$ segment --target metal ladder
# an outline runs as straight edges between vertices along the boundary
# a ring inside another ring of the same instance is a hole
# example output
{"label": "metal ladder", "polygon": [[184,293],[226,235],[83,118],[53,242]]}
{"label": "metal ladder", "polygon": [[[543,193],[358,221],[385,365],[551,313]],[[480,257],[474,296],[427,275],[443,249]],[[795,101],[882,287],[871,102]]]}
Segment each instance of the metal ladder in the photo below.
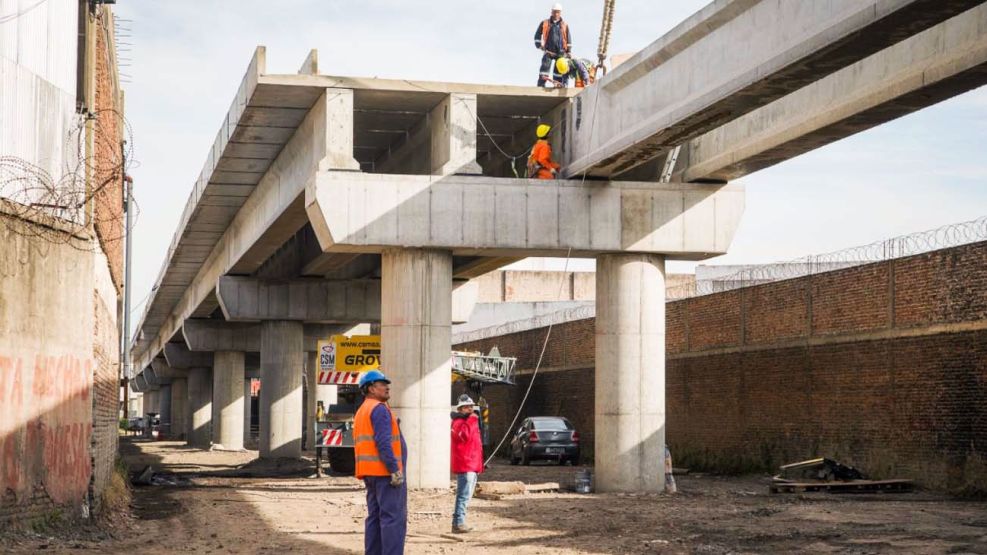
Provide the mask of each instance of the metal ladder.
{"label": "metal ladder", "polygon": [[452,352],[452,371],[465,379],[490,384],[496,383],[514,385],[514,371],[517,359],[513,357],[501,357],[495,348],[487,355],[476,353]]}

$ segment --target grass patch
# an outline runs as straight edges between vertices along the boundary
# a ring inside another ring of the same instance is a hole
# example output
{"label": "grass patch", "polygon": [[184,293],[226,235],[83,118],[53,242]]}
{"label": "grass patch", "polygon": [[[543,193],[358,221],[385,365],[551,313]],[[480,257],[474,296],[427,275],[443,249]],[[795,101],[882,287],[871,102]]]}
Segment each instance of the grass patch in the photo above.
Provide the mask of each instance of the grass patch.
{"label": "grass patch", "polygon": [[132,493],[130,489],[128,480],[129,474],[129,470],[127,466],[121,458],[116,458],[114,470],[111,476],[108,484],[102,496],[101,503],[101,517],[105,518],[129,509],[132,498]]}

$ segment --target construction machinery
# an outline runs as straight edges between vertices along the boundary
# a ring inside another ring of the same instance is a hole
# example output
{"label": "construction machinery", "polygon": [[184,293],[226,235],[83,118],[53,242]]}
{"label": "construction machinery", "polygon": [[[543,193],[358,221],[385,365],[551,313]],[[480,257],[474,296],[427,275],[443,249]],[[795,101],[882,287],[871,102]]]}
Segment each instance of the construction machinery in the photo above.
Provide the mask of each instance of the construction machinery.
{"label": "construction machinery", "polygon": [[[352,474],[355,469],[353,426],[356,411],[364,400],[357,384],[361,373],[379,367],[379,336],[369,336],[359,342],[365,351],[371,351],[361,361],[365,363],[368,357],[376,354],[376,358],[357,372],[319,371],[319,385],[338,385],[337,395],[339,402],[329,406],[315,424],[316,474],[321,476],[323,449],[330,467],[335,473]],[[479,401],[482,397],[483,388],[488,385],[514,385],[515,357],[502,357],[495,348],[487,355],[477,352],[451,352],[451,365],[454,382],[463,381],[468,391]],[[332,355],[339,356],[345,348],[337,348]],[[356,361],[360,354],[350,354],[351,361]],[[343,365],[346,361],[345,357],[338,359]],[[485,414],[481,414],[481,422],[485,422]],[[354,343],[354,338],[346,338],[350,343]],[[481,405],[486,411],[486,405],[484,400]],[[378,340],[374,349],[373,338]],[[328,358],[324,356],[323,361],[329,362]]]}

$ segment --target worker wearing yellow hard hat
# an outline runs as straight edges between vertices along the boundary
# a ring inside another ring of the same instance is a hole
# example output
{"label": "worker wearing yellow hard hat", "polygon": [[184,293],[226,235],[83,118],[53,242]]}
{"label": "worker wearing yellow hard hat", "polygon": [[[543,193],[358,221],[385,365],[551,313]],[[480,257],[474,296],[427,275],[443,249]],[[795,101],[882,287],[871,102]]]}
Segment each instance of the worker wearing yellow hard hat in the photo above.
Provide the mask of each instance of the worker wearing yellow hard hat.
{"label": "worker wearing yellow hard hat", "polygon": [[552,129],[550,125],[542,123],[538,125],[536,129],[537,140],[528,159],[527,168],[527,175],[530,178],[545,179],[556,179],[561,166],[552,159],[552,148],[548,140]]}

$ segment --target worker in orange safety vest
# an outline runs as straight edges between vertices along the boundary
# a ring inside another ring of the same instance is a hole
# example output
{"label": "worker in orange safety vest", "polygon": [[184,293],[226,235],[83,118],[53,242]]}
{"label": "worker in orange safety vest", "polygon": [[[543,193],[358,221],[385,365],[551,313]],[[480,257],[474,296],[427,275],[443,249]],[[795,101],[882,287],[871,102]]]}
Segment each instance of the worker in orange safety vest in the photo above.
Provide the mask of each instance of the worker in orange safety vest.
{"label": "worker in orange safety vest", "polygon": [[360,389],[365,397],[354,418],[353,431],[356,478],[364,481],[367,493],[368,516],[365,521],[365,554],[393,555],[403,554],[407,527],[407,486],[405,480],[405,471],[407,463],[407,446],[401,433],[398,421],[388,405],[390,381],[381,371],[372,370],[363,374],[359,382]]}
{"label": "worker in orange safety vest", "polygon": [[552,149],[548,139],[550,133],[552,128],[547,124],[540,124],[536,129],[536,134],[538,139],[533,147],[527,163],[527,177],[541,179],[554,179],[558,177],[558,171],[562,167],[552,159]]}
{"label": "worker in orange safety vest", "polygon": [[562,18],[562,5],[556,2],[552,8],[550,17],[541,22],[534,33],[535,47],[543,51],[537,86],[542,87],[553,80],[552,73],[555,59],[569,56],[572,46],[571,33],[566,22]]}

